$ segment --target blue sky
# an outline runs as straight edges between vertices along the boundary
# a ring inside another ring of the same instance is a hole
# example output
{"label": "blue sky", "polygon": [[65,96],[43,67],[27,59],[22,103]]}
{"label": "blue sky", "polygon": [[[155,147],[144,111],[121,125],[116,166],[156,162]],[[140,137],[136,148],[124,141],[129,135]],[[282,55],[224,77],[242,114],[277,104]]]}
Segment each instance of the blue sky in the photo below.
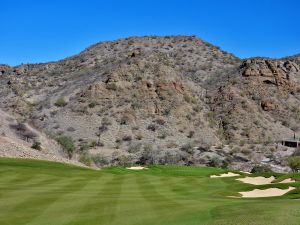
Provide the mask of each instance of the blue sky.
{"label": "blue sky", "polygon": [[0,20],[0,63],[15,65],[22,63],[31,63],[53,61],[78,53],[90,45],[100,41],[113,40],[123,37],[132,36],[155,35],[176,35],[180,34],[195,35],[243,58],[255,56],[281,57],[300,53],[300,1],[296,0],[188,0],[181,1],[177,0],[107,0],[103,1],[89,0],[80,1],[72,0],[38,0],[17,1],[13,0],[0,0],[1,15]]}

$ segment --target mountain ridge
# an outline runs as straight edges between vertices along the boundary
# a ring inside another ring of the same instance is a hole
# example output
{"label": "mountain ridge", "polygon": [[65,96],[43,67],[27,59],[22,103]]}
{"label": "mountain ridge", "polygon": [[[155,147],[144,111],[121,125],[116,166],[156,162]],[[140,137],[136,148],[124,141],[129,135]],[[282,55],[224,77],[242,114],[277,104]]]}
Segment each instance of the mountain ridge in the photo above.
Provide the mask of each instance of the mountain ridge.
{"label": "mountain ridge", "polygon": [[85,157],[92,160],[95,165],[134,163],[193,164],[226,165],[248,169],[262,162],[266,158],[270,159],[270,165],[287,169],[282,155],[283,149],[273,149],[276,141],[299,132],[298,127],[294,127],[299,119],[297,107],[299,100],[299,68],[298,55],[280,59],[252,58],[242,60],[194,36],[169,36],[163,37],[148,36],[124,38],[114,41],[98,43],[87,48],[78,54],[55,62],[38,64],[26,64],[15,67],[0,65],[0,75],[1,95],[0,108],[39,129],[55,139],[60,135],[71,136],[77,146],[72,158],[79,160]]}

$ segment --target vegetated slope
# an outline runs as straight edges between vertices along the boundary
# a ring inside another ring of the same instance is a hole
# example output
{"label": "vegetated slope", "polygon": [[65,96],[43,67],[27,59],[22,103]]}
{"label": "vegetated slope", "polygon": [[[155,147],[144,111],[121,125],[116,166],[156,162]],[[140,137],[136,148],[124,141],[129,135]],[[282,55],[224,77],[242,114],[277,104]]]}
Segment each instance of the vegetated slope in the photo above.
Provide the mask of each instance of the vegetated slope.
{"label": "vegetated slope", "polygon": [[[285,189],[289,186],[299,187],[299,182],[291,184],[271,184],[260,187],[252,185],[247,185],[232,178],[209,178],[209,175],[222,173],[223,169],[210,168],[167,166],[155,166],[143,171],[130,171],[123,168],[111,168],[97,171],[74,167],[55,163],[15,159],[17,160],[0,159],[1,172],[0,177],[0,223],[17,225],[26,224],[38,225],[55,224],[99,225],[104,224],[120,224],[124,225],[141,224],[149,225],[164,224],[180,225],[199,224],[285,224],[294,225],[299,224],[299,202],[292,198],[299,198],[299,193],[295,190],[282,197],[264,198],[258,198],[249,200],[229,197],[240,191],[247,191],[256,188],[263,189],[274,187]],[[300,176],[295,173],[283,175],[275,174],[279,178],[292,177],[299,180]]]}
{"label": "vegetated slope", "polygon": [[21,123],[16,119],[10,115],[0,110],[0,134],[1,132],[0,141],[0,156],[3,157],[24,158],[41,159],[69,163],[79,165],[83,165],[76,161],[67,159],[64,155],[65,155],[61,150],[60,146],[53,140],[49,138],[43,133],[35,129],[26,123]]}
{"label": "vegetated slope", "polygon": [[192,36],[173,36],[169,37],[134,37],[96,44],[77,55],[60,61],[46,64],[23,65],[13,68],[2,65],[0,69],[1,76],[0,105],[3,110],[17,115],[51,136],[66,135],[71,136],[78,147],[78,152],[74,156],[90,163],[89,152],[97,156],[94,161],[97,165],[111,164],[149,163],[209,164],[213,165],[232,164],[244,165],[248,162],[247,170],[262,161],[272,151],[274,164],[278,164],[278,159],[285,166],[281,150],[271,148],[261,149],[266,142],[271,142],[293,135],[293,131],[297,131],[293,121],[299,121],[298,112],[294,108],[298,103],[298,86],[299,68],[295,63],[287,61],[276,61],[268,59],[253,59],[244,62],[212,45]]}

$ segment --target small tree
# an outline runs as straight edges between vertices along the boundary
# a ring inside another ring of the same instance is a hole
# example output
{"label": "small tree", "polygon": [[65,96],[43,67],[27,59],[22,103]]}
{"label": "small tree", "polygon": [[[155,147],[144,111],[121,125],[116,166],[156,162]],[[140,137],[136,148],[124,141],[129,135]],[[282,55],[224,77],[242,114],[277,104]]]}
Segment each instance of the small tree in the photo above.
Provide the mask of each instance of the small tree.
{"label": "small tree", "polygon": [[292,156],[294,157],[290,157],[288,160],[288,164],[290,168],[291,168],[293,172],[298,172],[300,169],[300,156]]}

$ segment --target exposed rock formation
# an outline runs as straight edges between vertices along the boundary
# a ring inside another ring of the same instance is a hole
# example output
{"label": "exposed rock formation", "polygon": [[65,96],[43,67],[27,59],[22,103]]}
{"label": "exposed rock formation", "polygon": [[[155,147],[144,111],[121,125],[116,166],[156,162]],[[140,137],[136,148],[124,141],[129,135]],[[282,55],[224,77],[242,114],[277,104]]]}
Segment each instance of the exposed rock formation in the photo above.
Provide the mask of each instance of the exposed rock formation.
{"label": "exposed rock formation", "polygon": [[242,75],[246,77],[253,78],[257,78],[259,82],[263,82],[273,84],[277,86],[281,90],[287,92],[293,92],[297,86],[295,79],[295,77],[299,72],[299,67],[296,63],[289,61],[272,60],[268,59],[258,58],[251,59],[245,60],[243,64],[241,65]]}

